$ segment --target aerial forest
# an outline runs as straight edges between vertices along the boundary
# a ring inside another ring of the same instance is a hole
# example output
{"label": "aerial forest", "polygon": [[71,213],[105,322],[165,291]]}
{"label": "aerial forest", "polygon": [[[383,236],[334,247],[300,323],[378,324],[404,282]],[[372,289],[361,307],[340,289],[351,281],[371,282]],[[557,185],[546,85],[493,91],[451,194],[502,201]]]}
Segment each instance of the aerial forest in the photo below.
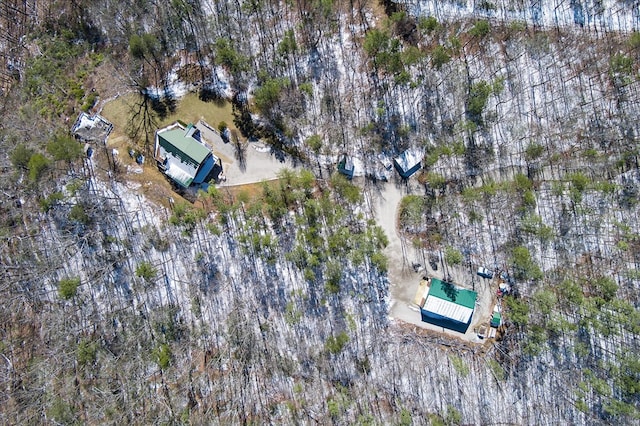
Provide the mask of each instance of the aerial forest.
{"label": "aerial forest", "polygon": [[[401,0],[124,0],[2,0],[0,7],[0,424],[222,424],[449,425],[530,424],[640,424],[640,4],[629,1]],[[513,291],[503,299],[504,321],[497,339],[476,344],[393,318],[396,270],[409,275],[422,266],[474,279],[478,265],[505,273]],[[227,116],[210,123],[227,141],[242,169],[253,167],[245,155],[257,141],[285,166],[270,179],[239,186],[213,184],[186,197],[170,186],[154,165],[154,133],[188,102],[200,102],[202,115],[225,109]],[[102,114],[115,124],[107,142],[80,143],[70,131],[80,113]],[[392,174],[385,183],[376,174],[381,158],[393,158],[410,149],[424,153],[420,171],[407,180]],[[364,163],[364,175],[351,180],[336,171],[336,158],[356,156]],[[394,188],[402,201],[384,204],[385,188]],[[395,224],[392,233],[381,225],[380,216]]]}

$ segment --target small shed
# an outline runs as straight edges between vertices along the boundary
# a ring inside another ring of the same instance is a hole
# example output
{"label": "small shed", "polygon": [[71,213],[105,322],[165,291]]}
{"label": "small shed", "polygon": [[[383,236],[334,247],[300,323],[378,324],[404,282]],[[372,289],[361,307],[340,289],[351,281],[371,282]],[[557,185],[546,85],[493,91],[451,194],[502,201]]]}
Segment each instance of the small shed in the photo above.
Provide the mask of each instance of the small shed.
{"label": "small shed", "polygon": [[436,278],[429,278],[427,284],[422,291],[422,296],[418,296],[422,321],[459,332],[465,333],[470,325],[475,308],[477,297],[477,292],[462,288]]}
{"label": "small shed", "polygon": [[337,166],[339,172],[346,176],[349,179],[353,178],[354,172],[354,166],[353,161],[351,157],[347,155],[343,155],[340,159]]}
{"label": "small shed", "polygon": [[493,315],[490,322],[490,326],[496,328],[498,328],[501,324],[501,313],[496,311],[497,312],[493,312]]}
{"label": "small shed", "polygon": [[193,184],[202,184],[215,177],[222,171],[221,162],[201,140],[200,131],[192,124],[185,127],[180,123],[175,123],[156,132],[154,156],[160,169],[173,181],[185,189]]}
{"label": "small shed", "polygon": [[349,179],[351,179],[356,176],[364,176],[364,166],[362,162],[359,158],[345,154],[343,154],[340,158],[338,162],[337,168],[340,173],[344,175]]}
{"label": "small shed", "polygon": [[424,154],[422,150],[415,148],[413,149],[409,149],[405,151],[401,154],[393,159],[394,165],[399,174],[402,178],[407,179],[419,170],[420,170]]}
{"label": "small shed", "polygon": [[100,115],[96,114],[91,116],[83,111],[78,117],[72,128],[72,133],[78,141],[85,143],[105,143],[114,126],[110,122]]}
{"label": "small shed", "polygon": [[502,323],[502,306],[501,301],[502,300],[498,299],[495,304],[493,308],[492,315],[490,321],[490,327],[497,329]]}

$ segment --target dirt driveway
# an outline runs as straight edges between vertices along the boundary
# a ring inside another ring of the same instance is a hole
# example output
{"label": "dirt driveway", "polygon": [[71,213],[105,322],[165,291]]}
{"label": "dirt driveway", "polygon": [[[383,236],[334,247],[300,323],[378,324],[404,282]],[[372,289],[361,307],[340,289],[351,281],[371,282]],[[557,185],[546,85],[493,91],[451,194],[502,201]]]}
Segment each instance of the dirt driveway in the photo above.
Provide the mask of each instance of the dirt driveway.
{"label": "dirt driveway", "polygon": [[219,186],[234,186],[276,179],[279,172],[285,168],[294,169],[299,166],[287,157],[278,158],[278,156],[271,153],[271,149],[261,142],[251,142],[247,144],[241,160],[237,154],[236,149],[232,143],[224,142],[217,131],[210,125],[201,120],[195,125],[201,131],[204,138],[211,146],[215,155],[221,159],[223,164],[223,172],[226,180],[222,181]]}
{"label": "dirt driveway", "polygon": [[[495,285],[489,280],[475,276],[475,272],[463,267],[457,268],[447,267],[447,274],[451,276],[454,283],[478,291],[478,297],[476,307],[471,324],[464,335],[457,332],[445,329],[421,321],[419,307],[413,302],[420,280],[424,274],[443,279],[443,265],[441,261],[437,271],[432,270],[428,262],[424,260],[421,251],[413,246],[412,242],[400,236],[397,229],[398,208],[403,197],[410,194],[420,195],[424,193],[415,180],[409,179],[408,184],[399,181],[364,185],[367,203],[379,226],[383,228],[389,240],[389,244],[385,250],[389,265],[388,275],[390,283],[390,318],[414,325],[421,328],[439,332],[471,342],[483,343],[474,330],[482,323],[487,323],[495,301]],[[416,270],[413,264],[420,265]]]}
{"label": "dirt driveway", "polygon": [[[448,268],[447,273],[452,276],[454,283],[463,285],[472,279],[475,280],[475,289],[478,293],[478,300],[472,323],[465,335],[422,322],[419,308],[413,302],[421,276],[428,275],[443,279],[443,264],[435,272],[424,259],[421,252],[413,247],[412,243],[399,235],[396,228],[399,204],[405,195],[423,193],[415,178],[403,183],[398,179],[387,182],[372,183],[362,178],[357,178],[353,181],[364,190],[367,207],[390,240],[385,252],[389,260],[390,302],[390,315],[392,319],[415,325],[422,328],[442,333],[471,342],[483,342],[477,336],[474,330],[483,322],[487,322],[493,306],[495,290],[488,280],[473,277],[474,272],[461,268]],[[234,186],[276,179],[279,171],[285,168],[294,169],[300,166],[288,159],[280,159],[271,153],[269,148],[261,143],[249,143],[245,151],[243,161],[239,160],[233,144],[224,142],[216,130],[204,122],[200,122],[196,125],[201,131],[205,139],[212,147],[215,154],[221,158],[226,179],[219,186]],[[422,265],[416,272],[413,263]]]}

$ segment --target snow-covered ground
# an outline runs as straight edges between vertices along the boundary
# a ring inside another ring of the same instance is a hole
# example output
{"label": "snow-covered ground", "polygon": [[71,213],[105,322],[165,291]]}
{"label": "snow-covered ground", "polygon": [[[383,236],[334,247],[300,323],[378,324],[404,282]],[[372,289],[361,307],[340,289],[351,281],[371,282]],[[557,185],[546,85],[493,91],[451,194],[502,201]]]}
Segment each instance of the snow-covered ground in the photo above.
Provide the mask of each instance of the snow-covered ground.
{"label": "snow-covered ground", "polygon": [[611,31],[630,32],[640,30],[640,15],[637,3],[612,0],[600,1],[576,1],[560,0],[532,2],[526,5],[516,0],[477,1],[473,0],[450,0],[446,1],[430,0],[403,0],[398,2],[407,5],[409,12],[418,16],[434,16],[440,20],[457,20],[465,18],[486,18],[501,22],[521,22],[541,28],[565,27],[588,28],[594,31]]}
{"label": "snow-covered ground", "polygon": [[[173,401],[186,407],[193,392],[204,413],[266,413],[272,423],[323,422],[365,423],[369,413],[382,423],[395,423],[405,408],[417,423],[426,423],[425,413],[447,413],[452,406],[459,410],[463,424],[588,424],[594,419],[578,409],[577,389],[582,385],[570,332],[557,338],[536,357],[512,357],[499,346],[462,345],[434,333],[421,333],[410,305],[420,275],[411,268],[414,260],[431,272],[423,254],[395,233],[397,206],[403,194],[425,191],[392,183],[366,187],[368,209],[389,236],[389,282],[366,266],[346,263],[339,297],[309,283],[314,268],[295,268],[288,259],[299,237],[299,210],[285,217],[289,226],[272,232],[263,217],[234,216],[209,227],[199,223],[192,229],[166,224],[173,211],[158,207],[119,184],[94,185],[95,202],[108,213],[92,235],[49,224],[41,242],[48,254],[64,244],[70,252],[48,260],[63,263],[60,274],[82,270],[83,285],[76,300],[79,311],[105,312],[104,340],[126,335],[137,320],[161,336],[156,326],[168,310],[191,336],[173,345],[177,366],[188,366],[168,379],[178,390]],[[308,50],[300,49],[293,67],[271,63],[285,29],[304,30],[283,18],[290,10],[266,5],[252,14],[238,3],[209,2],[211,21],[244,26],[239,47],[257,63],[311,83],[313,96],[305,96],[304,113],[285,120],[303,135],[321,134],[327,154],[350,151],[372,159],[381,151],[396,154],[412,145],[425,145],[426,152],[461,143],[463,152],[442,154],[427,170],[447,180],[434,196],[432,215],[442,239],[484,266],[510,267],[509,253],[515,243],[527,247],[544,272],[555,278],[561,267],[580,272],[597,265],[613,277],[629,295],[637,284],[625,275],[635,270],[633,252],[621,244],[638,232],[637,179],[634,171],[611,179],[619,185],[610,192],[587,188],[579,201],[571,191],[570,173],[584,171],[593,184],[627,166],[607,164],[625,158],[622,151],[637,146],[638,82],[633,78],[621,85],[611,79],[610,53],[629,48],[614,35],[594,31],[603,28],[625,31],[637,28],[635,4],[604,1],[605,11],[586,18],[584,28],[575,19],[588,7],[579,2],[535,3],[533,7],[505,2],[483,4],[487,15],[467,3],[411,2],[417,14],[435,14],[446,26],[441,40],[425,34],[422,46],[427,54],[408,69],[410,84],[398,84],[394,76],[374,72],[360,45],[366,29],[376,24],[368,13],[363,23],[343,14],[317,30],[324,35]],[[230,146],[220,146],[219,155],[227,163],[228,185],[273,178],[283,165],[266,152],[248,148],[246,168],[238,163]],[[466,39],[469,14],[542,27],[561,27],[561,31],[532,31],[517,24],[480,42],[471,41],[453,52],[451,37]],[[466,109],[470,86],[480,81],[493,86],[479,126],[468,119]],[[521,206],[522,194],[507,186],[496,188],[495,182],[511,184],[518,173],[532,177],[535,205]],[[548,241],[522,230],[523,212],[536,215],[555,230]],[[615,346],[616,338],[603,339],[595,332],[588,338],[588,348],[600,362]],[[428,52],[436,42],[452,50],[452,61],[435,70]],[[192,352],[203,351],[205,374],[191,373],[185,387]],[[343,331],[350,339],[341,353],[327,353],[326,343]],[[135,274],[140,262],[152,263],[158,274],[150,283]],[[270,235],[280,257],[275,264],[266,260]],[[539,159],[528,158],[526,150],[534,142],[544,147]],[[534,294],[537,285],[522,281],[518,286],[522,295]],[[456,282],[465,282],[473,271],[452,270]],[[416,324],[409,331],[397,321],[387,322],[389,316]],[[54,294],[58,275],[48,278],[49,294]],[[218,417],[218,422],[240,423],[240,418]],[[331,408],[341,413],[334,420],[324,416]],[[350,212],[353,218],[366,209],[357,205]],[[601,396],[587,397],[601,406]],[[224,5],[224,20],[215,12]],[[514,345],[527,343],[521,335]],[[483,299],[481,309],[491,309]]]}

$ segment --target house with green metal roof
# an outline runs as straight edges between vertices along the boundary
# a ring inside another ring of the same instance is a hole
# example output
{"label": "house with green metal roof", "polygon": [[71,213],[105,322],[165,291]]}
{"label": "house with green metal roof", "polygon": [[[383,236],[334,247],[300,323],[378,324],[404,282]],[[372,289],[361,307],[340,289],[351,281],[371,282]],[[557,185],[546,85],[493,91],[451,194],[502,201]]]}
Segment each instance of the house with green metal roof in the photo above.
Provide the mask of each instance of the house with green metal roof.
{"label": "house with green metal roof", "polygon": [[159,168],[173,181],[182,187],[186,188],[192,185],[202,184],[216,178],[218,174],[222,171],[221,162],[201,140],[200,132],[192,123],[185,127],[180,123],[175,123],[157,131],[155,137],[155,148],[154,155]]}
{"label": "house with green metal roof", "polygon": [[462,288],[436,278],[430,278],[428,286],[424,287],[423,293],[419,298],[419,303],[422,319],[422,321],[463,333],[465,333],[470,325],[475,308],[477,297],[477,292]]}

